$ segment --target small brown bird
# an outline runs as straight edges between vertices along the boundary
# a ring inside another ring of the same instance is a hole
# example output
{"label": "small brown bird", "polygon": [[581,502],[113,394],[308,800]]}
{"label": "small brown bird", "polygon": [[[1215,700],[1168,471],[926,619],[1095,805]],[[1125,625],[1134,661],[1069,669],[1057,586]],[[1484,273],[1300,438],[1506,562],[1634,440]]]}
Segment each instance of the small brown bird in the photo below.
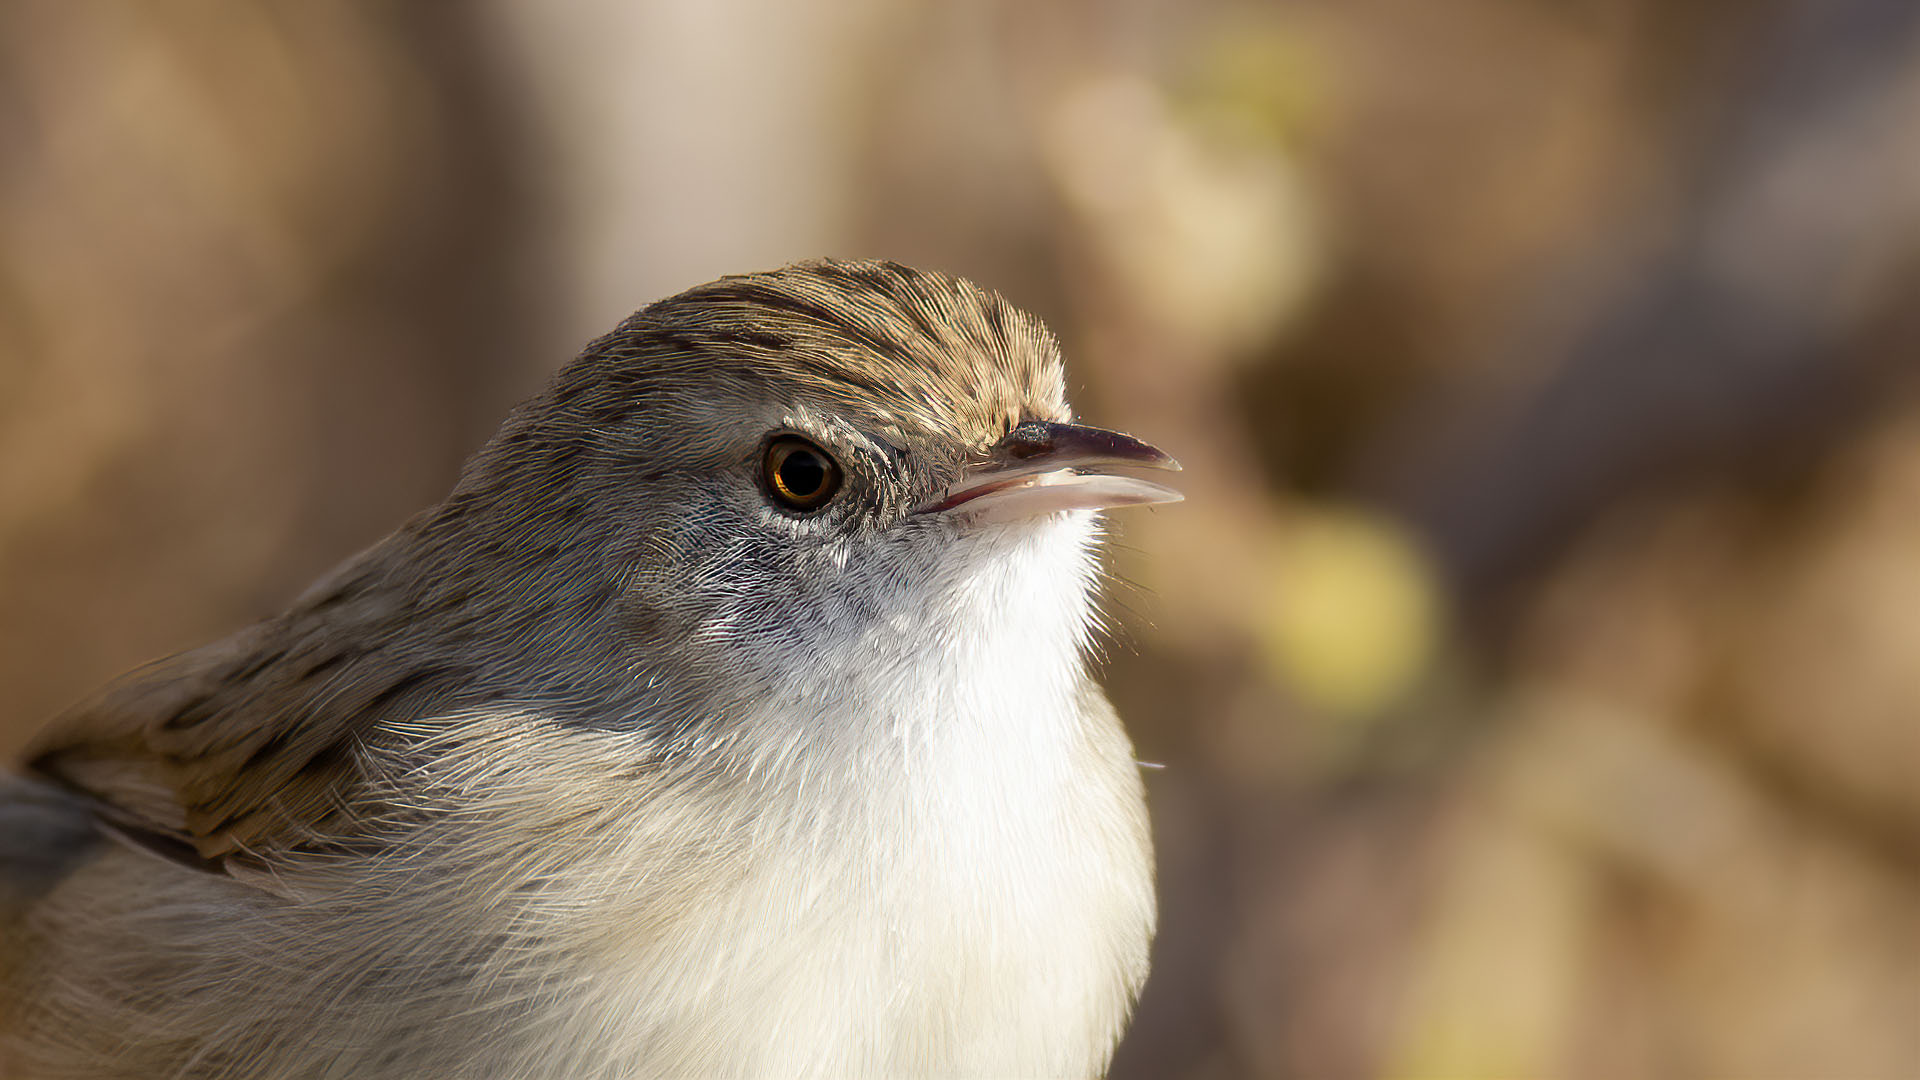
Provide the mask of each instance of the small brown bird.
{"label": "small brown bird", "polygon": [[645,308],[568,365],[476,455],[447,499],[323,579],[278,617],[131,674],[57,721],[0,791],[0,1069],[5,1077],[515,1078],[1089,1076],[1103,1071],[1145,975],[1155,919],[1150,842],[1136,762],[1112,709],[1087,673],[1098,508],[1178,499],[1170,489],[1115,470],[1178,468],[1146,443],[1071,422],[1057,344],[1037,321],[969,283],[884,262],[815,262],[711,283]]}

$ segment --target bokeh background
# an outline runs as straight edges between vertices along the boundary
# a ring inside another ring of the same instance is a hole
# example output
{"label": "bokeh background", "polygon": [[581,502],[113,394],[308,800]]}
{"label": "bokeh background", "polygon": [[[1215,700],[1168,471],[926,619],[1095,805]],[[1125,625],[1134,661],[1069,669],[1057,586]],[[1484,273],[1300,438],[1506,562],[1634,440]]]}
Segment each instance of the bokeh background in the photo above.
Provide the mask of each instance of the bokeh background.
{"label": "bokeh background", "polygon": [[315,575],[435,499],[509,406],[629,309],[714,276],[820,254],[877,255],[972,276],[1046,318],[1066,341],[1081,414],[1164,445],[1185,461],[1188,503],[1119,519],[1107,678],[1151,771],[1164,915],[1154,971],[1116,1078],[1920,1077],[1920,45],[1920,6],[1907,0],[1131,0],[492,2],[16,0],[0,8],[0,752],[109,675],[269,614]]}

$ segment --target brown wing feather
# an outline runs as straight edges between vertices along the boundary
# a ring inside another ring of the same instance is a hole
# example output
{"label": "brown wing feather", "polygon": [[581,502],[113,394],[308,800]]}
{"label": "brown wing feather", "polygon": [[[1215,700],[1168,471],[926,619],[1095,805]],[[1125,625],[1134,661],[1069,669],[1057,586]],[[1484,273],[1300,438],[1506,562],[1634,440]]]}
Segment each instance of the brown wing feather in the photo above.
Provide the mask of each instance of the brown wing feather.
{"label": "brown wing feather", "polygon": [[346,823],[365,786],[360,750],[385,720],[418,716],[459,683],[459,670],[367,630],[369,624],[394,626],[391,612],[375,613],[364,593],[357,601],[338,591],[213,644],[137,669],[62,716],[31,750],[27,767],[95,800],[103,817],[121,828],[192,846],[201,859],[216,862],[240,854],[262,859],[287,850],[337,847],[353,840]]}

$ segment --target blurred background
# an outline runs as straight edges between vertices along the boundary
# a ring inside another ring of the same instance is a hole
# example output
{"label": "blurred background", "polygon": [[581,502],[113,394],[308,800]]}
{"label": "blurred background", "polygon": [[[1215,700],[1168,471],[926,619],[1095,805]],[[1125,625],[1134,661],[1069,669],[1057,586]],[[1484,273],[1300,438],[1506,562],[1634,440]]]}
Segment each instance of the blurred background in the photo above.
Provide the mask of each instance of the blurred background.
{"label": "blurred background", "polygon": [[1065,342],[1081,415],[1162,444],[1185,461],[1188,503],[1118,519],[1108,681],[1147,761],[1160,854],[1164,921],[1153,975],[1115,1078],[1920,1077],[1920,189],[1920,6],[1905,0],[1096,0],[342,3],[18,0],[0,14],[0,752],[110,675],[272,613],[314,576],[436,499],[511,404],[633,307],[715,276],[822,254],[879,256],[972,276],[1047,319]]}

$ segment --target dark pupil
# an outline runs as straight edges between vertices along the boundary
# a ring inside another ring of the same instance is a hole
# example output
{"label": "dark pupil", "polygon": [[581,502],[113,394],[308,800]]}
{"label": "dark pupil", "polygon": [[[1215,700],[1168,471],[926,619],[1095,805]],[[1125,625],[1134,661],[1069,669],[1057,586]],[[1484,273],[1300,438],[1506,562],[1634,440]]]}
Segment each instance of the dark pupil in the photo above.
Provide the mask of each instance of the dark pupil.
{"label": "dark pupil", "polygon": [[806,450],[796,450],[785,457],[779,466],[778,473],[783,487],[794,497],[805,499],[816,495],[826,482],[826,468],[818,455]]}

